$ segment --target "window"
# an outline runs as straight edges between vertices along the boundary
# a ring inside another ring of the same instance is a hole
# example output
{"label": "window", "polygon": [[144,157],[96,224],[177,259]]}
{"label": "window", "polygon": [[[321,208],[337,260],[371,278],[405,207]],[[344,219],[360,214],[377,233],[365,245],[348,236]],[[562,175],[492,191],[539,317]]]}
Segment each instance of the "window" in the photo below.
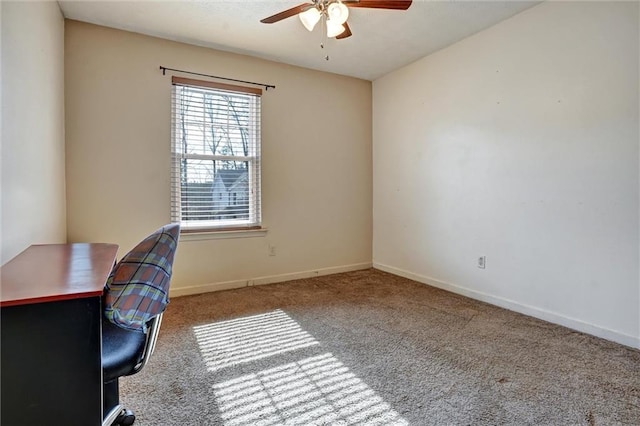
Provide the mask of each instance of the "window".
{"label": "window", "polygon": [[255,228],[261,226],[260,168],[260,89],[251,88],[173,77],[172,112],[172,157],[171,214],[173,222],[179,222],[185,231],[217,230],[231,228]]}

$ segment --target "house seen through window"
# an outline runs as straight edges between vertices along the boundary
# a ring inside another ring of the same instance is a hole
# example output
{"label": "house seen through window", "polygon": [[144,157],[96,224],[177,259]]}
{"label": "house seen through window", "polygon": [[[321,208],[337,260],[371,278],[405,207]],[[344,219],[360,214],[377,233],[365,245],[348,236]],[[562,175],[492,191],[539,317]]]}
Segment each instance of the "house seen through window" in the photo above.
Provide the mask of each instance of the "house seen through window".
{"label": "house seen through window", "polygon": [[184,230],[199,230],[228,228],[259,227],[261,223],[260,190],[260,89],[249,88],[173,77],[172,114],[172,221],[181,223]]}

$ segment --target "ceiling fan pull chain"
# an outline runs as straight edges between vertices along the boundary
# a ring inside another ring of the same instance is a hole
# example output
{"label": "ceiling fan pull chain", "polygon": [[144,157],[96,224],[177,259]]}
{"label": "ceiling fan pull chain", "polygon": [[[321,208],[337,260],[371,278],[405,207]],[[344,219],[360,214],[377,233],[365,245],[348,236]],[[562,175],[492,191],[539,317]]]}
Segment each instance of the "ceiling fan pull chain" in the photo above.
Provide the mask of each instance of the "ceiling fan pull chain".
{"label": "ceiling fan pull chain", "polygon": [[[322,39],[320,45],[321,49],[325,49],[325,45],[327,44],[327,31],[325,23],[326,21],[326,15],[325,17],[323,13],[322,20],[322,26],[321,24],[322,30]],[[324,59],[327,61],[330,59],[328,53],[325,53]]]}

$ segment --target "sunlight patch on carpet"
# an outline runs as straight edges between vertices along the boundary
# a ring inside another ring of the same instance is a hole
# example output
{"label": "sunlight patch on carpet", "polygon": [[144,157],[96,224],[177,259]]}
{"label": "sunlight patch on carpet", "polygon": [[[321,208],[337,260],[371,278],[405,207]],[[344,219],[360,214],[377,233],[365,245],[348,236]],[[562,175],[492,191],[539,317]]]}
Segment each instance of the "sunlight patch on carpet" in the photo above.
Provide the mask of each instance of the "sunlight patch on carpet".
{"label": "sunlight patch on carpet", "polygon": [[337,424],[342,425],[362,424],[371,425],[408,425],[408,423],[368,386],[330,353],[326,353],[321,355],[307,358],[280,366],[215,384],[213,388],[225,426],[248,426]]}
{"label": "sunlight patch on carpet", "polygon": [[197,340],[205,363],[209,371],[217,371],[223,368],[264,358],[320,344],[310,334],[301,329],[298,323],[281,310],[276,310],[268,313],[246,317],[199,326],[193,328]]}

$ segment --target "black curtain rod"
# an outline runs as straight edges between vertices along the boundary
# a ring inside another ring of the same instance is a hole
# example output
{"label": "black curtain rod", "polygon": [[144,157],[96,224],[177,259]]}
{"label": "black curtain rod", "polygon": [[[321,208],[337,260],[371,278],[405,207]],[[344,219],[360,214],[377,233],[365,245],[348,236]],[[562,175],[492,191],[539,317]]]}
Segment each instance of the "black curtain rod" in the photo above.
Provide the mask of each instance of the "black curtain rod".
{"label": "black curtain rod", "polygon": [[159,69],[162,70],[163,75],[166,75],[166,71],[173,71],[195,75],[224,80],[242,83],[255,85],[264,87],[266,92],[270,88],[276,89],[276,86],[267,84],[254,82],[235,79],[205,74],[187,71],[160,66]]}

